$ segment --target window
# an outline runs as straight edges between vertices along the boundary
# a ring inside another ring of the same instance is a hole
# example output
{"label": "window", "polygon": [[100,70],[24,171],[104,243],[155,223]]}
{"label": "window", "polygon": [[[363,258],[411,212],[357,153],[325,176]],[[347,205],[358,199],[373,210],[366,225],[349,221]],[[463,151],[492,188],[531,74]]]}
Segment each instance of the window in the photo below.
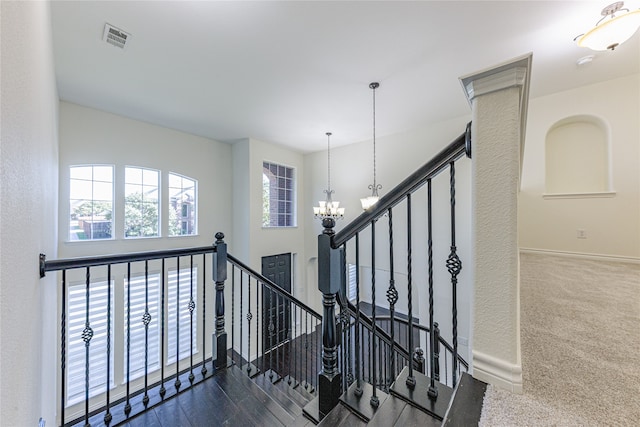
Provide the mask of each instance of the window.
{"label": "window", "polygon": [[[176,362],[176,354],[179,349],[179,361],[191,355],[191,349],[190,342],[192,337],[193,353],[197,353],[197,288],[197,267],[193,267],[193,274],[191,268],[180,269],[178,275],[175,269],[168,272],[168,348],[167,352],[168,356],[168,364]],[[193,327],[191,324],[191,307],[193,310]]]}
{"label": "window", "polygon": [[263,162],[263,227],[296,227],[295,206],[295,178],[294,169],[289,167],[267,162]]}
{"label": "window", "polygon": [[348,293],[347,297],[349,301],[353,302],[357,299],[357,295],[356,291],[357,289],[356,285],[357,271],[357,265],[349,263],[347,265],[347,276],[348,290],[347,288]]}
{"label": "window", "polygon": [[70,166],[70,206],[69,239],[73,241],[82,240],[112,239],[113,221],[113,167],[101,165],[89,165],[85,166]]}
{"label": "window", "polygon": [[[66,357],[67,377],[67,388],[66,404],[69,406],[85,399],[85,376],[86,348],[83,336],[87,320],[87,302],[86,287],[84,283],[70,285],[68,291],[68,303],[67,332],[68,340]],[[107,300],[109,289],[107,281],[92,283],[90,287],[89,300],[88,321],[92,334],[89,343],[89,396],[91,397],[106,391],[107,377],[107,360],[106,356],[107,340]],[[109,388],[114,388],[113,361],[113,350],[110,356]],[[113,306],[109,317],[111,327],[110,348],[114,348]],[[113,305],[113,280],[111,285],[111,300]]]}
{"label": "window", "polygon": [[[124,300],[124,333],[126,347],[127,331],[130,333],[130,350],[129,362],[130,380],[143,376],[145,372],[145,312],[149,312],[147,341],[148,345],[147,354],[147,371],[151,372],[160,368],[160,325],[161,321],[160,308],[160,278],[158,274],[149,275],[146,285],[144,275],[132,277],[130,284],[125,277]],[[127,356],[125,351],[123,362],[123,375],[126,381],[127,375]],[[129,314],[131,322],[127,322],[128,292],[130,292],[131,309]]]}
{"label": "window", "polygon": [[125,167],[125,223],[124,232],[125,238],[138,237],[155,237],[159,236],[159,171],[155,170],[133,167]]}
{"label": "window", "polygon": [[170,236],[191,235],[197,234],[197,212],[196,208],[197,198],[197,182],[187,177],[172,173],[169,173],[169,226],[168,233]]}

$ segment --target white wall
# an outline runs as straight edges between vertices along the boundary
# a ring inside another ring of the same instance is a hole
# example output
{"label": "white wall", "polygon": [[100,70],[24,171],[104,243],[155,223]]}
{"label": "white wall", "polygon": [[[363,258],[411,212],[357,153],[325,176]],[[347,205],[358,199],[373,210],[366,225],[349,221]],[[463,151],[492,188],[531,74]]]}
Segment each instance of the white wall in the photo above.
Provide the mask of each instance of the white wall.
{"label": "white wall", "polygon": [[[426,125],[422,128],[383,137],[376,138],[377,164],[377,182],[383,185],[380,196],[384,195],[464,132],[469,117],[460,117],[448,121]],[[372,141],[365,141],[331,149],[331,179],[334,196],[346,209],[345,218],[336,224],[337,232],[363,212],[359,199],[370,194],[368,187],[373,181]],[[433,180],[434,246],[435,292],[436,297],[435,320],[439,322],[443,336],[451,341],[451,291],[450,276],[444,267],[450,248],[449,171],[445,171]],[[463,264],[458,286],[458,337],[469,338],[471,285],[470,266],[470,226],[471,162],[464,158],[456,163],[457,224],[456,239],[458,254]],[[426,186],[412,197],[413,275],[414,297],[414,316],[420,317],[420,324],[428,325],[428,295],[426,238]],[[326,151],[305,155],[305,213],[310,224],[305,230],[306,261],[312,274],[317,275],[317,235],[323,231],[320,222],[312,219],[312,207],[324,198],[327,179],[327,158]],[[404,203],[395,208],[393,216],[396,284],[400,294],[397,310],[406,313],[407,298],[406,285],[407,266],[406,255],[406,208]],[[383,218],[376,224],[376,240],[380,246],[376,253],[376,305],[387,306],[386,293],[389,283],[388,218]],[[370,236],[368,230],[360,236],[360,264],[370,266]],[[315,277],[308,277],[309,304],[321,309],[321,297]],[[361,294],[363,299],[370,302],[371,292],[362,275]],[[354,262],[354,247],[348,244],[347,251],[348,262]],[[460,346],[460,353],[468,359],[467,346]]]}
{"label": "white wall", "polygon": [[11,426],[24,425],[35,426],[41,416],[51,425],[55,422],[56,401],[55,397],[56,345],[57,318],[55,302],[56,286],[55,274],[39,280],[37,269],[37,255],[44,252],[49,258],[56,258],[57,222],[57,163],[58,153],[57,130],[58,98],[55,84],[51,40],[50,8],[48,2],[4,2],[0,4],[1,24],[1,111],[0,208],[0,345],[0,419],[2,425]]}
{"label": "white wall", "polygon": [[[233,143],[234,184],[233,198],[234,208],[234,233],[240,236],[231,236],[234,246],[233,250],[248,255],[243,261],[258,271],[261,267],[261,257],[289,252],[300,255],[304,250],[304,232],[306,221],[303,192],[304,184],[304,166],[302,154],[273,144],[251,138]],[[296,191],[297,227],[262,227],[262,166],[264,160],[294,168],[296,176]],[[302,291],[299,287],[303,282],[300,265],[294,265],[296,289],[292,290],[296,297]]]}
{"label": "white wall", "polygon": [[[520,247],[525,248],[622,257],[640,258],[640,119],[640,74],[617,79],[530,100],[519,209],[519,223]],[[601,119],[609,128],[611,164],[611,188],[615,193],[615,197],[543,198],[545,191],[545,138],[548,131],[555,123],[567,117],[577,115],[590,115]],[[577,229],[585,229],[586,239],[577,239]]]}
{"label": "white wall", "polygon": [[[214,235],[218,230],[227,233],[231,228],[231,147],[227,144],[134,120],[71,103],[60,102],[60,184],[59,250],[61,257],[68,257],[211,245],[215,241]],[[136,166],[159,169],[161,173],[162,218],[168,218],[168,204],[164,199],[168,172],[175,172],[189,177],[198,181],[198,236],[167,237],[165,220],[160,238],[123,239],[122,206],[114,205],[115,238],[111,240],[68,242],[69,194],[69,166],[95,163],[115,165],[115,200],[124,200],[124,166]]]}
{"label": "white wall", "polygon": [[[269,143],[250,138],[238,141],[233,144],[233,204],[234,208],[232,245],[230,252],[258,272],[261,272],[261,257],[292,252],[293,283],[292,294],[305,303],[307,298],[306,271],[301,260],[305,260],[304,229],[308,225],[303,192],[305,175],[304,173],[303,154]],[[262,221],[262,176],[263,160],[294,168],[296,179],[296,193],[297,227],[284,227],[262,228]],[[255,351],[258,347],[258,337],[252,333],[252,357],[255,357]],[[245,311],[248,304],[245,292],[243,304]],[[236,310],[240,309],[238,297],[236,303]],[[255,282],[253,282],[252,292],[255,292]],[[240,335],[236,334],[236,346]],[[236,329],[240,326],[236,323]]]}

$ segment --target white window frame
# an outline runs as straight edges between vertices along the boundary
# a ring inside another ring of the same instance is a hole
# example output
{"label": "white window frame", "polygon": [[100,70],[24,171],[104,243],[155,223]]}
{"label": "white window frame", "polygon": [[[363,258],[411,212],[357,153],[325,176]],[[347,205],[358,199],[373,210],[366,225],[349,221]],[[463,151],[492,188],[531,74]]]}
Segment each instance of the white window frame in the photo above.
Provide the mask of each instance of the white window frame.
{"label": "white window frame", "polygon": [[[114,165],[104,164],[82,164],[78,165],[69,165],[69,178],[68,183],[69,187],[69,198],[68,229],[67,237],[69,242],[77,242],[96,241],[113,240],[115,231],[114,226],[115,222],[114,175],[115,169]],[[88,201],[92,203],[101,202],[111,203],[110,222],[110,230],[109,237],[99,238],[94,238],[93,235],[95,216],[93,209],[90,217],[91,238],[79,239],[72,237],[73,233],[71,222],[79,220],[72,220],[73,210],[73,205],[76,204],[79,206]],[[91,186],[91,198],[78,198],[79,194],[73,191],[74,184],[79,185],[83,182]],[[97,186],[105,187],[107,183],[110,185],[110,200],[101,199],[97,199],[96,190]],[[81,168],[91,168],[91,179],[86,179],[77,177],[73,177],[73,170]],[[110,181],[102,179],[95,179],[95,168],[110,168]]]}
{"label": "white window frame", "polygon": [[[161,206],[160,202],[161,198],[161,187],[160,185],[161,171],[157,169],[134,166],[125,166],[124,171],[124,200],[123,204],[124,208],[124,239],[156,238],[161,237]],[[127,198],[130,194],[129,190],[134,187],[139,187],[142,198],[141,202],[144,208],[145,203],[149,203],[145,199],[146,192],[155,190],[156,194],[155,201],[156,210],[157,214],[155,234],[143,235],[127,235],[127,227],[128,223],[127,212]],[[142,176],[140,183],[136,182],[130,182],[127,173],[130,169],[131,171],[138,170]],[[147,173],[144,172],[152,172],[156,174],[155,183],[149,183]]]}
{"label": "white window frame", "polygon": [[[171,217],[170,216],[167,222],[167,235],[170,237],[177,237],[198,236],[198,181],[191,177],[170,171],[168,174],[167,188],[168,200],[168,209],[170,210],[178,211],[177,206],[175,208],[172,199],[174,190],[179,190],[180,195],[188,193],[189,188],[184,185],[185,181],[193,183],[193,200],[191,204],[191,214],[186,215],[188,220],[180,219],[180,233],[172,233]],[[182,233],[184,223],[187,223],[187,229],[189,226],[189,216],[193,215],[193,221],[191,233]],[[180,187],[171,186],[172,177],[176,177],[180,179]],[[183,204],[181,201],[180,212],[180,216],[182,211]]]}
{"label": "white window frame", "polygon": [[263,211],[262,220],[262,228],[293,228],[297,227],[297,214],[296,210],[297,196],[297,179],[296,168],[264,160],[262,167],[262,181],[263,185],[262,198]]}

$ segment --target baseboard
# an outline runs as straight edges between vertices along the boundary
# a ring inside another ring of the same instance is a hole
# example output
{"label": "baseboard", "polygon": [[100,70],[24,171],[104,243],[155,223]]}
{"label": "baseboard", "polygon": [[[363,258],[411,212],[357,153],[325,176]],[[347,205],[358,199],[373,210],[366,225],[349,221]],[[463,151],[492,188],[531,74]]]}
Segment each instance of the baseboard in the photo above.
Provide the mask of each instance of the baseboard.
{"label": "baseboard", "polygon": [[499,388],[507,390],[518,394],[522,394],[522,369],[521,365],[511,363],[474,350],[473,353],[473,377],[477,379],[493,385]]}
{"label": "baseboard", "polygon": [[566,257],[599,261],[620,262],[640,264],[640,258],[636,257],[629,257],[616,255],[594,254],[575,252],[542,249],[530,248],[520,248],[520,253],[525,253],[549,255]]}

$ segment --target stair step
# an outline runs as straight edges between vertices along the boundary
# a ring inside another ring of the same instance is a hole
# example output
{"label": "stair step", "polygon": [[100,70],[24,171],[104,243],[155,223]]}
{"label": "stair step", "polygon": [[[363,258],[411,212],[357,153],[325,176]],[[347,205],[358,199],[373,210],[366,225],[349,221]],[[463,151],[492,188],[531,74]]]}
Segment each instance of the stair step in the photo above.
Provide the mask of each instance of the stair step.
{"label": "stair step", "polygon": [[[275,387],[287,395],[290,399],[294,401],[302,408],[312,399],[297,391],[299,386],[295,388],[288,384],[286,380],[285,380],[275,384]],[[309,395],[309,393],[306,394]]]}
{"label": "stair step", "polygon": [[302,407],[305,405],[300,405],[274,384],[270,380],[266,375],[260,375],[252,379],[254,382],[268,394],[278,403],[291,415],[295,418],[302,415]]}
{"label": "stair step", "polygon": [[284,409],[269,395],[236,366],[233,366],[227,369],[227,375],[220,375],[217,379],[220,386],[239,407],[258,425],[292,425],[296,418],[290,414]]}
{"label": "stair step", "polygon": [[318,427],[358,426],[366,426],[367,424],[345,406],[339,403],[330,413],[326,415],[324,419],[318,424]]}
{"label": "stair step", "polygon": [[431,379],[423,374],[414,370],[413,373],[415,381],[415,385],[412,389],[406,385],[409,372],[409,367],[404,367],[399,376],[397,377],[390,390],[391,394],[406,401],[408,403],[430,414],[439,420],[443,420],[453,396],[453,389],[443,384],[436,382],[438,393],[436,400],[431,400],[428,395]]}
{"label": "stair step", "polygon": [[480,419],[485,392],[487,384],[474,378],[464,371],[455,390],[453,399],[442,425],[448,427],[461,427],[471,425],[477,425]]}

